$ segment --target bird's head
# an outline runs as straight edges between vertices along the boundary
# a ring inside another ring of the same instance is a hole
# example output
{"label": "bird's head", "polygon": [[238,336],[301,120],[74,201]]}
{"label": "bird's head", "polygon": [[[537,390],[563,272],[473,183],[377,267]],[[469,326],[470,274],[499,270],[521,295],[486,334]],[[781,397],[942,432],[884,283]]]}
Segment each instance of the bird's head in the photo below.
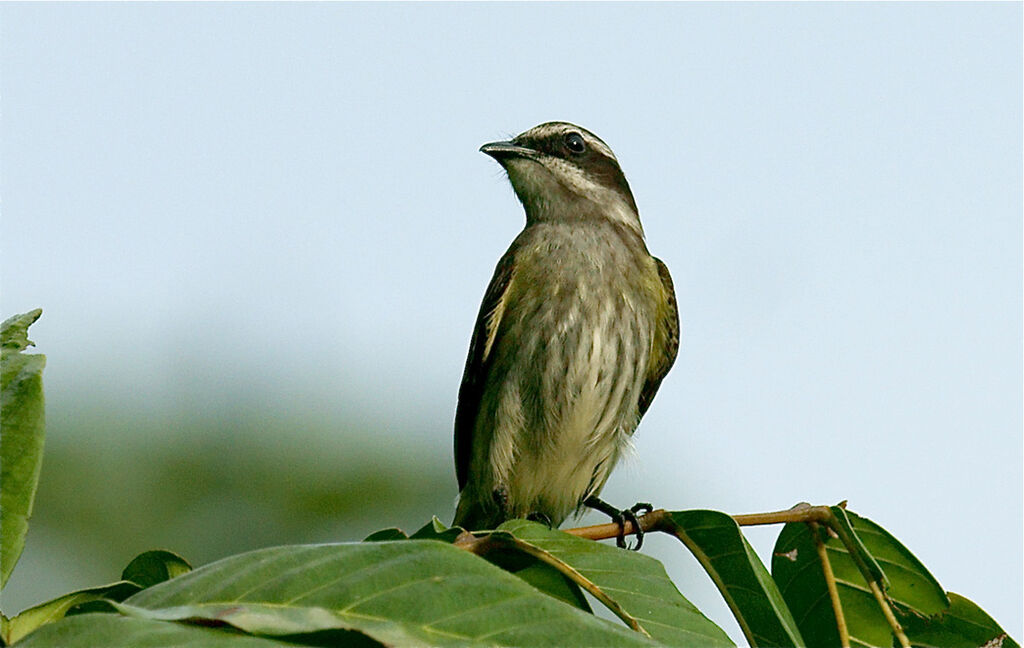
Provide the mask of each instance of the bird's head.
{"label": "bird's head", "polygon": [[613,152],[602,140],[588,130],[566,122],[547,122],[534,127],[507,141],[494,142],[483,145],[480,150],[497,160],[506,170],[510,181],[526,212],[528,222],[547,221],[563,221],[592,218],[606,218],[625,226],[643,236],[636,205],[629,186]]}

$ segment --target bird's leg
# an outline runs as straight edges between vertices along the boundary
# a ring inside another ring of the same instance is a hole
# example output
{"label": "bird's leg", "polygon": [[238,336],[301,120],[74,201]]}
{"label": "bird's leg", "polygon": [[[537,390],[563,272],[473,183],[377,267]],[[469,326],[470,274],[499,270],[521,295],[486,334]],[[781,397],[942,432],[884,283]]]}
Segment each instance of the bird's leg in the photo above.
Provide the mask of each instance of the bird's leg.
{"label": "bird's leg", "polygon": [[533,521],[538,522],[545,525],[550,528],[553,526],[552,521],[549,516],[541,512],[535,512],[530,513],[527,517],[527,519]]}
{"label": "bird's leg", "polygon": [[642,547],[644,532],[637,518],[637,513],[641,511],[648,513],[654,509],[649,503],[638,503],[627,509],[619,510],[595,496],[590,496],[584,501],[584,505],[599,511],[611,517],[612,521],[619,525],[619,532],[615,542],[619,548],[627,548],[624,535],[624,522],[628,520],[634,527],[638,543],[632,549],[637,551]]}

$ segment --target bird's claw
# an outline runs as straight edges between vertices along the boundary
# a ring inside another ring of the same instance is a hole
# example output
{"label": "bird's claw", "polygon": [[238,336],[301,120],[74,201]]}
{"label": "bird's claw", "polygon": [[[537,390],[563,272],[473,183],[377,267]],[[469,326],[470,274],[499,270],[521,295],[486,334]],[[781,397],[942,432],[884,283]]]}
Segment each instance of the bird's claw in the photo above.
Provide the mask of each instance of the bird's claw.
{"label": "bird's claw", "polygon": [[[642,546],[645,533],[638,520],[637,513],[643,511],[644,514],[649,513],[654,509],[650,503],[638,503],[633,506],[619,512],[619,519],[615,520],[619,523],[619,533],[616,539],[617,547],[639,551]],[[625,541],[624,532],[624,521],[629,521],[633,526],[637,540],[636,546],[629,547]]]}
{"label": "bird's claw", "polygon": [[[617,547],[631,549],[638,552],[643,543],[644,531],[637,517],[638,512],[650,513],[653,509],[652,505],[647,503],[638,503],[627,509],[619,510],[595,496],[590,496],[584,501],[584,505],[597,510],[609,516],[619,528],[616,538]],[[628,547],[625,540],[625,521],[632,523],[637,539],[636,547]]]}
{"label": "bird's claw", "polygon": [[527,517],[528,520],[540,523],[550,528],[553,527],[551,518],[547,515],[541,512],[531,512]]}

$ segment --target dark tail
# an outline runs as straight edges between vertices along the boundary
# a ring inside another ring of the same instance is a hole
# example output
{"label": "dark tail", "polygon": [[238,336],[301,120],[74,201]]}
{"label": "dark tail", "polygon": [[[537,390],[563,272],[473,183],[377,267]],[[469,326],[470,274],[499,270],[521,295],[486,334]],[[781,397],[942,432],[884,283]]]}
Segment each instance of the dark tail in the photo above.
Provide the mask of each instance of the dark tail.
{"label": "dark tail", "polygon": [[484,507],[474,498],[462,496],[459,501],[452,525],[461,527],[467,530],[473,531],[494,529],[504,521],[503,517],[496,507]]}

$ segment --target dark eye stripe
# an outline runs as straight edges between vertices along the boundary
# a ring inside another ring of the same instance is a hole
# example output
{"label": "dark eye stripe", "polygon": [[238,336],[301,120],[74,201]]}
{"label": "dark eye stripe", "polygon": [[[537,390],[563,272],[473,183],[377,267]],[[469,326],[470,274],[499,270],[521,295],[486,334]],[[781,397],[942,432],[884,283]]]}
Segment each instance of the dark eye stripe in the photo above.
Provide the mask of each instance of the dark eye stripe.
{"label": "dark eye stripe", "polygon": [[[598,165],[603,166],[602,162],[618,167],[618,161],[607,145],[591,133],[582,130],[558,128],[560,129],[548,129],[524,133],[512,140],[518,144],[532,148],[550,156],[565,159],[572,158],[577,165],[582,162],[584,158],[589,158],[587,165]],[[567,140],[573,135],[578,136],[583,142],[585,156],[570,149]],[[576,155],[581,155],[577,160]]]}

